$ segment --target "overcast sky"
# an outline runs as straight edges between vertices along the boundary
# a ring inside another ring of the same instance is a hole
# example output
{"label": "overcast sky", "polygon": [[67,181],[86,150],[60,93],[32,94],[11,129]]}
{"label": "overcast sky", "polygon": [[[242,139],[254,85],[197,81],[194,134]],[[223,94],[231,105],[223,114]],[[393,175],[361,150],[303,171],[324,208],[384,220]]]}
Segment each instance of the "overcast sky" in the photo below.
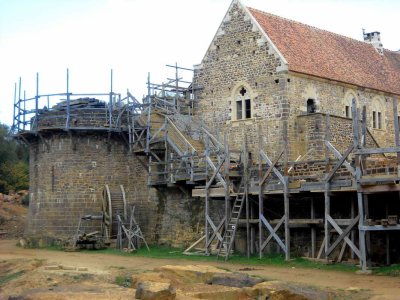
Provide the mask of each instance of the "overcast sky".
{"label": "overcast sky", "polygon": [[[57,0],[0,0],[0,122],[12,125],[12,107],[15,82],[22,76],[22,88],[30,97],[35,94],[35,73],[40,72],[40,93],[65,92],[66,69],[70,68],[70,91],[75,93],[84,92],[109,92],[110,69],[114,69],[114,90],[124,93],[127,88],[140,100],[146,92],[146,73],[151,72],[152,81],[160,82],[174,75],[173,69],[165,68],[165,64],[176,64],[190,68],[195,64],[200,63],[232,0]],[[242,0],[247,5],[268,12],[360,40],[362,39],[362,27],[368,32],[380,31],[384,47],[391,50],[400,50],[399,27],[400,0]]]}

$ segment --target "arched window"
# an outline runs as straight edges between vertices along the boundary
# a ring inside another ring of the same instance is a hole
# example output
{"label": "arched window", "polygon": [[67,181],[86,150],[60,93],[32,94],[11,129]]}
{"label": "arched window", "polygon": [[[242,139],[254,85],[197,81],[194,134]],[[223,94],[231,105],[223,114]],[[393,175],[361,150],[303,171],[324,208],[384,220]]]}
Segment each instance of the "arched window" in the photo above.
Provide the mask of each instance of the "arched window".
{"label": "arched window", "polygon": [[344,117],[348,118],[352,118],[352,104],[354,98],[356,101],[356,107],[357,105],[357,97],[356,97],[354,92],[350,91],[348,92],[347,92],[343,100],[343,113]]}
{"label": "arched window", "polygon": [[384,129],[384,113],[383,106],[379,97],[375,97],[372,101],[371,106],[371,124],[373,129]]}
{"label": "arched window", "polygon": [[250,94],[247,89],[243,86],[241,86],[237,91],[236,95],[235,96],[235,103],[234,110],[235,108],[235,113],[234,115],[236,120],[246,119],[250,119],[252,116],[251,99]]}

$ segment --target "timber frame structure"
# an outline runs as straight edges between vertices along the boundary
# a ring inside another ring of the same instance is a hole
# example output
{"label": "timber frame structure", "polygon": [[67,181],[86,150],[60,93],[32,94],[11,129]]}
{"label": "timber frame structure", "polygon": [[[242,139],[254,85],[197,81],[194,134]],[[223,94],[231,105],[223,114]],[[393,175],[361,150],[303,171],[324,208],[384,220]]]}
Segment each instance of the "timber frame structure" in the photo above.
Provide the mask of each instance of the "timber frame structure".
{"label": "timber frame structure", "polygon": [[[204,199],[205,234],[183,253],[189,254],[222,255],[227,259],[232,252],[238,228],[245,227],[246,249],[248,257],[257,251],[261,259],[267,246],[274,241],[285,254],[286,259],[290,259],[291,253],[290,244],[291,228],[308,227],[311,231],[311,246],[310,257],[320,259],[335,259],[342,262],[347,246],[350,251],[350,257],[359,259],[361,270],[366,270],[371,255],[370,232],[386,232],[386,262],[390,264],[389,232],[400,230],[398,215],[393,215],[386,209],[386,217],[379,225],[369,217],[369,195],[377,193],[388,193],[400,191],[398,168],[400,155],[399,132],[399,122],[397,112],[397,100],[393,105],[395,130],[394,147],[388,148],[367,148],[366,109],[358,110],[353,99],[352,114],[353,142],[344,153],[340,153],[330,142],[330,116],[326,114],[325,142],[325,159],[320,161],[312,161],[305,155],[302,160],[288,161],[287,121],[283,120],[282,150],[274,157],[270,157],[264,148],[261,129],[259,127],[259,144],[258,165],[250,161],[246,141],[241,149],[229,149],[227,133],[222,137],[203,124],[196,124],[195,112],[196,106],[196,91],[199,87],[177,88],[179,80],[177,76],[172,86],[172,94],[176,91],[182,92],[179,98],[176,93],[172,100],[155,94],[150,95],[150,81],[146,107],[143,111],[140,120],[147,120],[147,124],[142,123],[142,130],[140,134],[135,134],[134,151],[137,155],[146,154],[149,158],[149,185],[154,187],[165,186],[177,186],[183,190],[191,189],[193,197],[199,197]],[[352,195],[357,200],[350,203],[350,217],[346,219],[334,219],[331,213],[331,194],[339,195],[343,194]],[[290,217],[291,213],[290,207],[291,199],[306,194],[310,199],[310,217],[302,219]],[[267,199],[272,196],[278,197],[283,204],[283,209],[279,219],[273,219],[264,213],[268,208]],[[306,175],[296,175],[293,170],[309,163],[319,165],[322,173]],[[324,195],[324,218],[316,218],[313,195]],[[224,216],[217,220],[213,218],[210,203],[215,200],[224,202]],[[385,158],[387,164],[384,170],[367,168],[366,159]],[[316,235],[318,226],[323,226],[324,235],[317,255],[317,239]],[[192,125],[190,129],[177,126],[185,117]],[[161,90],[165,90],[166,86],[161,86]],[[256,235],[258,226],[258,242]]]}
{"label": "timber frame structure", "polygon": [[[288,160],[287,120],[283,120],[282,150],[273,157],[264,150],[262,132],[259,128],[259,152],[253,163],[249,156],[246,141],[241,149],[230,149],[227,133],[221,137],[219,132],[215,132],[196,118],[196,92],[201,88],[184,81],[177,75],[179,70],[191,70],[175,66],[176,78],[162,84],[152,84],[148,77],[148,94],[141,103],[128,92],[125,98],[112,92],[104,94],[109,97],[108,111],[109,125],[103,131],[122,136],[129,150],[130,155],[134,155],[148,172],[148,185],[164,192],[170,187],[176,187],[192,196],[204,199],[204,235],[184,252],[188,254],[194,253],[223,255],[227,260],[233,250],[239,227],[245,227],[246,251],[248,256],[257,252],[261,258],[265,249],[275,242],[288,260],[291,255],[291,229],[296,227],[309,228],[311,237],[310,254],[312,258],[332,259],[336,254],[341,262],[348,245],[352,257],[357,256],[363,271],[367,269],[370,242],[369,233],[375,231],[386,232],[400,230],[398,217],[387,212],[386,221],[376,224],[369,218],[368,199],[370,194],[400,192],[399,162],[400,158],[399,123],[396,100],[393,105],[395,130],[394,146],[390,148],[366,148],[366,110],[358,111],[353,100],[352,112],[353,142],[344,153],[340,153],[330,142],[329,115],[325,115],[325,160],[311,161],[306,155],[295,161]],[[19,98],[15,100],[13,134],[26,142],[28,134],[40,135],[43,129],[37,129],[34,122],[40,118],[39,99],[50,95],[37,95],[31,99],[22,98],[19,90]],[[351,194],[356,196],[357,202],[351,202],[350,219],[333,219],[331,212],[331,198],[333,194]],[[291,199],[304,196],[310,199],[310,215],[306,218],[291,218]],[[366,168],[366,160],[371,157],[386,157],[389,164],[383,172]],[[277,219],[266,213],[269,208],[268,200],[274,198],[284,205]],[[70,127],[70,98],[73,94],[69,92],[67,78],[67,93],[59,94],[68,97],[65,113],[65,130],[72,131],[80,129]],[[324,196],[324,218],[316,218],[314,195]],[[297,175],[295,170],[311,163],[319,168],[319,174]],[[210,204],[223,200],[223,218],[216,219]],[[323,238],[317,255],[317,227],[323,227]],[[122,126],[120,122],[123,112],[127,112],[128,126]],[[35,100],[35,107],[28,111],[26,104],[28,100]],[[390,262],[389,243],[387,238],[387,262]],[[28,121],[26,117],[33,114],[33,118]],[[80,128],[85,131],[91,128]]]}

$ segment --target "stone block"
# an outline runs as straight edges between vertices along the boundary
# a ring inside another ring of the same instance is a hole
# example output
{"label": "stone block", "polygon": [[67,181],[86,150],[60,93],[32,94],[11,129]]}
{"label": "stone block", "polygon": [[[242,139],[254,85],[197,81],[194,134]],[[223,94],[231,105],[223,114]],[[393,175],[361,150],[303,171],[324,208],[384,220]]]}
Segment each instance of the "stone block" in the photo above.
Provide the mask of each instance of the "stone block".
{"label": "stone block", "polygon": [[176,298],[176,291],[170,283],[154,282],[149,281],[145,281],[138,284],[135,295],[135,299],[150,300],[172,300]]}

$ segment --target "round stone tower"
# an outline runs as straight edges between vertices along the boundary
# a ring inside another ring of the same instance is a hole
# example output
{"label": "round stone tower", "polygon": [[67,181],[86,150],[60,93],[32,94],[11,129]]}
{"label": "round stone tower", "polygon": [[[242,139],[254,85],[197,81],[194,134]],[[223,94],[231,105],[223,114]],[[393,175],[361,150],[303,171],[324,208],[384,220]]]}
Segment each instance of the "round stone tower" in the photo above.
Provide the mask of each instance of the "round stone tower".
{"label": "round stone tower", "polygon": [[[34,111],[36,116],[32,117],[29,130],[21,130],[18,134],[30,147],[30,204],[27,225],[25,235],[33,237],[49,237],[64,238],[72,236],[76,231],[81,216],[90,214],[97,215],[102,212],[102,198],[105,184],[112,188],[118,188],[122,185],[126,192],[126,201],[127,205],[145,200],[147,209],[151,209],[151,205],[148,201],[148,190],[146,186],[145,171],[134,156],[129,154],[129,134],[128,134],[130,114],[126,106],[116,105],[110,108],[109,104],[94,98],[80,98],[70,101],[63,101],[54,106]],[[134,187],[139,185],[144,187],[138,195]],[[135,210],[140,212],[140,207]],[[113,227],[112,232],[116,233]]]}

